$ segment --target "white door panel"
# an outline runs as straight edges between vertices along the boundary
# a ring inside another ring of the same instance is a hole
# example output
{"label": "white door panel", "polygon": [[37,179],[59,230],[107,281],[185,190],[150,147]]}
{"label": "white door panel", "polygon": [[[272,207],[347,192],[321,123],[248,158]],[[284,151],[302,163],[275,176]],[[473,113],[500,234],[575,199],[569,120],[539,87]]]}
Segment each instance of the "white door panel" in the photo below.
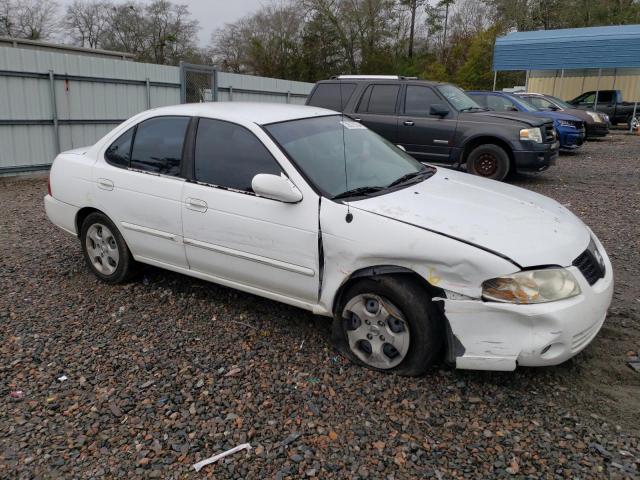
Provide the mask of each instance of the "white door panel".
{"label": "white door panel", "polygon": [[318,291],[318,217],[317,201],[311,198],[295,204],[291,204],[258,197],[252,194],[193,183],[185,183],[183,195],[183,236],[190,268],[197,271],[217,276],[248,285],[310,301],[317,301]]}
{"label": "white door panel", "polygon": [[[181,197],[184,181],[178,178],[140,172],[110,165],[104,161],[98,161],[94,168],[95,195],[97,208],[105,212],[118,227],[135,257],[149,258],[183,267],[188,267],[182,242],[181,219]],[[111,189],[105,189],[108,184]]]}

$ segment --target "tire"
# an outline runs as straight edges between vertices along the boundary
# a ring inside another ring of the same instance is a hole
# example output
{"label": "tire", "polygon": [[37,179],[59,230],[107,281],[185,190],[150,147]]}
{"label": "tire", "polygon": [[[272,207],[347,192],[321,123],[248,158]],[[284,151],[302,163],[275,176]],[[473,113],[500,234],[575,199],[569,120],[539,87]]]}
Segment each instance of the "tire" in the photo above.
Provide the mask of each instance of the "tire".
{"label": "tire", "polygon": [[88,215],[82,223],[80,239],[84,258],[90,270],[101,280],[110,284],[114,284],[126,282],[135,274],[136,264],[120,232],[107,216],[97,211]]}
{"label": "tire", "polygon": [[626,125],[627,123],[627,130],[630,130],[629,131],[638,129],[638,126],[640,126],[640,116],[638,115],[635,116],[631,115],[627,118]]}
{"label": "tire", "polygon": [[510,169],[510,160],[506,151],[498,145],[492,144],[485,144],[476,147],[471,151],[466,160],[467,170],[471,174],[499,181],[504,180]]}
{"label": "tire", "polygon": [[407,376],[422,375],[440,358],[445,339],[443,322],[426,289],[421,286],[412,278],[406,275],[387,275],[359,279],[347,288],[341,295],[334,315],[332,337],[333,342],[338,351],[352,362],[375,370]]}

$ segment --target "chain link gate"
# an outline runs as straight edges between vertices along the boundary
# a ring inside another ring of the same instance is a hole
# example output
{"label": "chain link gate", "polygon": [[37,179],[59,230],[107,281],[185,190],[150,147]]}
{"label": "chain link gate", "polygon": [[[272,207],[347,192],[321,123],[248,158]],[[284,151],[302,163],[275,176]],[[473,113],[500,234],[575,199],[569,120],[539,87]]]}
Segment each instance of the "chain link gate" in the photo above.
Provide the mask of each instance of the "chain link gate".
{"label": "chain link gate", "polygon": [[180,62],[180,99],[181,103],[196,103],[218,101],[218,91],[217,70],[212,66],[207,66]]}

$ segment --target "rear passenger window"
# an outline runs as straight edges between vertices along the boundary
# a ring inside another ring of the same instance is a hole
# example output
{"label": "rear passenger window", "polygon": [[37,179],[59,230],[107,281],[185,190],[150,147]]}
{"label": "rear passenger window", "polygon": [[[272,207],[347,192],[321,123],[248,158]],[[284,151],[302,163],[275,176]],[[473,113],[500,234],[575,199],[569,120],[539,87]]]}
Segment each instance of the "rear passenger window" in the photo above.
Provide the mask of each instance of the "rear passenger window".
{"label": "rear passenger window", "polygon": [[111,164],[115,166],[127,168],[129,167],[130,163],[131,143],[133,138],[134,127],[125,132],[108,147],[105,153],[106,160]]}
{"label": "rear passenger window", "polygon": [[357,111],[360,113],[387,114],[391,114],[395,113],[396,100],[400,89],[399,85],[370,85],[365,92],[361,100]]}
{"label": "rear passenger window", "polygon": [[326,83],[324,84],[318,84],[309,100],[308,104],[312,106],[320,107],[338,111],[342,111],[352,95],[357,85],[353,83]]}
{"label": "rear passenger window", "polygon": [[428,116],[429,114],[431,105],[443,102],[435,93],[431,87],[409,85],[406,90],[405,107],[405,114],[407,115]]}
{"label": "rear passenger window", "polygon": [[180,163],[186,130],[190,119],[189,117],[174,117],[164,116],[150,119],[138,124],[135,134],[130,166],[136,169],[156,173],[170,175],[180,175]]}
{"label": "rear passenger window", "polygon": [[280,167],[263,144],[252,132],[236,124],[218,120],[201,118],[198,125],[195,148],[195,176],[197,181],[238,190],[252,192],[251,183],[254,176],[262,173],[280,175],[282,171]]}
{"label": "rear passenger window", "polygon": [[487,98],[487,107],[495,111],[516,111],[518,110],[515,106],[512,101],[506,98],[500,96],[492,95],[488,95]]}

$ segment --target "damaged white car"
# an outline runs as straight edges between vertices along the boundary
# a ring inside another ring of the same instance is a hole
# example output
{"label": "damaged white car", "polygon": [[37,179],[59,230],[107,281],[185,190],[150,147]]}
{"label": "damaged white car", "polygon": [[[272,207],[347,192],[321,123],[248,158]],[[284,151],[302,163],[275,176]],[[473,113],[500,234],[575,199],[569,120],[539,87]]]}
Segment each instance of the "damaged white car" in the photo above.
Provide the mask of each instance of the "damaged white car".
{"label": "damaged white car", "polygon": [[45,206],[50,221],[79,238],[88,267],[102,280],[113,283],[130,279],[137,262],[154,265],[273,299],[333,318],[333,337],[337,348],[355,362],[380,370],[415,376],[443,358],[462,369],[511,370],[518,366],[554,365],[567,360],[589,344],[603,324],[612,295],[613,271],[605,250],[591,230],[565,207],[546,197],[502,183],[421,164],[362,125],[327,109],[289,105],[209,103],[159,108],[139,114],[113,130],[91,147],[61,153],[53,164]]}

